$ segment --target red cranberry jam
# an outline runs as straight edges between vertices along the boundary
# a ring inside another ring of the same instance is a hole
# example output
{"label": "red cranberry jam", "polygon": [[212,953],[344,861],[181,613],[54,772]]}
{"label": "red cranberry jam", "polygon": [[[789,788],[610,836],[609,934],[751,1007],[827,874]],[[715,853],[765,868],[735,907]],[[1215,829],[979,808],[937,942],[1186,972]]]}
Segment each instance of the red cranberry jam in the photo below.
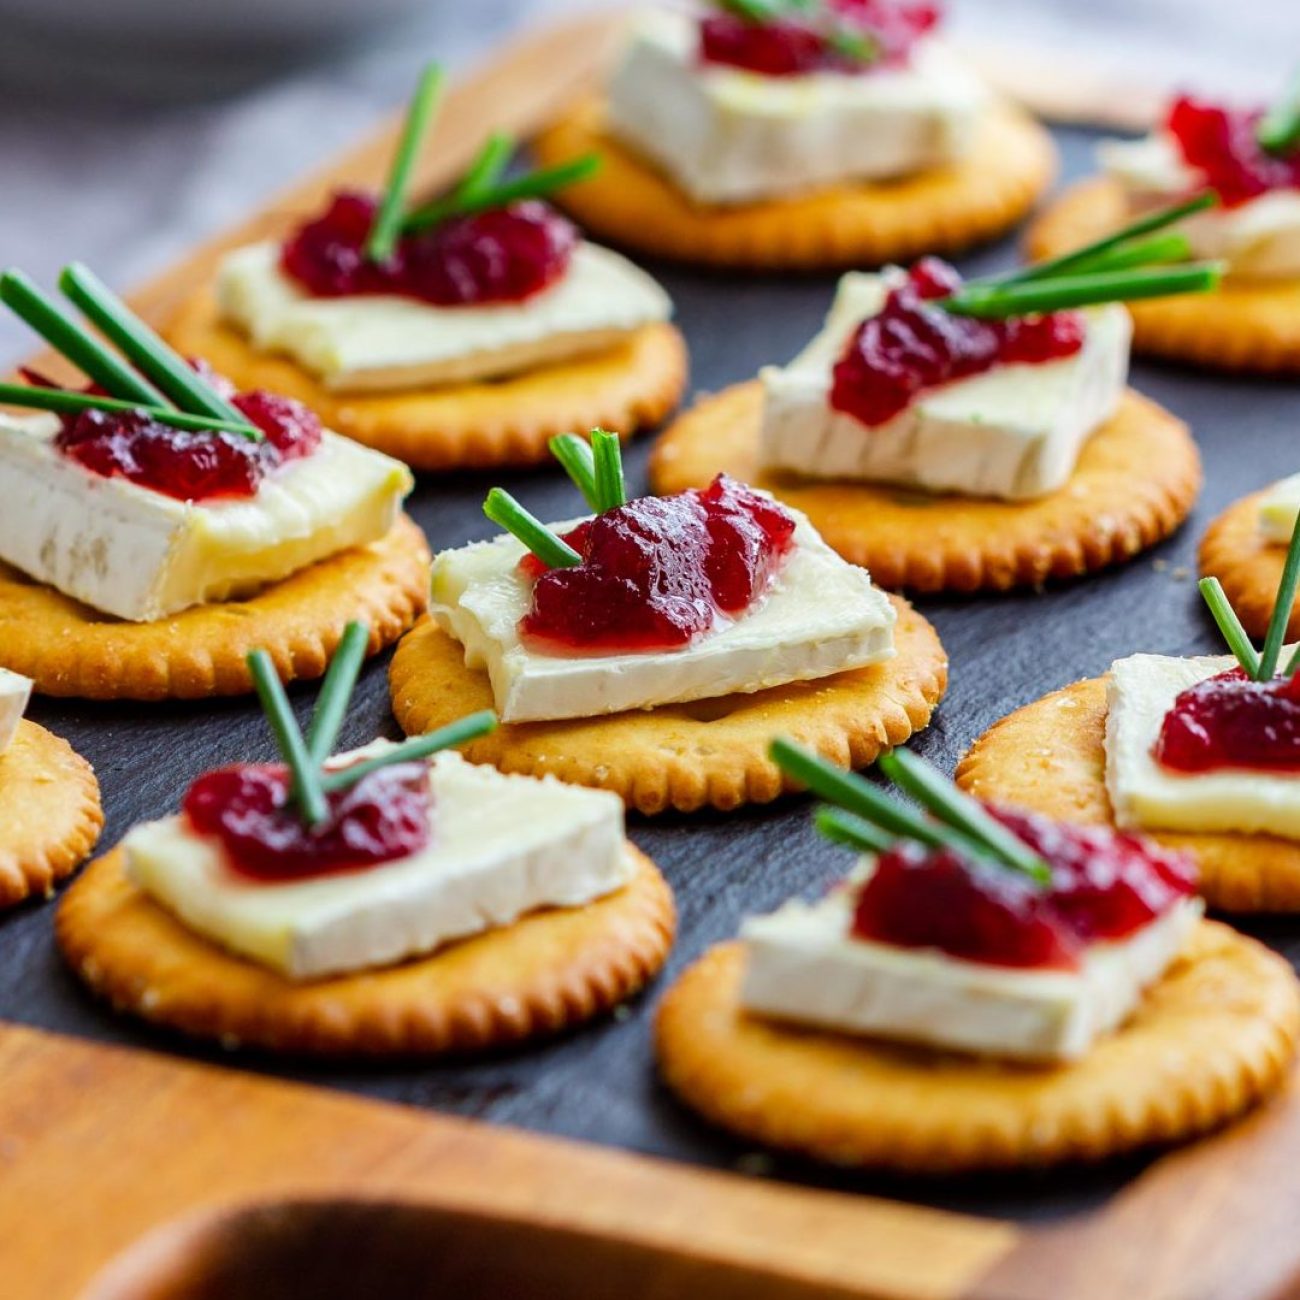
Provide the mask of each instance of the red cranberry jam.
{"label": "red cranberry jam", "polygon": [[845,52],[827,33],[826,26],[811,19],[795,17],[760,24],[730,13],[710,14],[700,20],[700,58],[706,63],[726,65],[773,77],[803,75],[823,71],[851,73],[870,68],[905,66],[917,41],[940,23],[942,12],[940,5],[929,3],[901,3],[897,0],[827,0],[824,14],[850,36],[866,38],[874,56],[868,61]]}
{"label": "red cranberry jam", "polygon": [[1270,682],[1253,682],[1239,667],[1198,683],[1181,693],[1165,717],[1152,754],[1161,765],[1182,772],[1202,772],[1231,767],[1271,771],[1300,771],[1300,677],[1276,677]]}
{"label": "red cranberry jam", "polygon": [[883,424],[904,410],[921,392],[1007,364],[1039,364],[1072,356],[1081,350],[1084,340],[1083,318],[1075,311],[990,321],[955,315],[934,304],[961,286],[960,273],[939,259],[925,258],[910,270],[905,281],[890,291],[881,312],[861,322],[833,370],[830,405],[870,426]]}
{"label": "red cranberry jam", "polygon": [[1051,868],[1051,884],[1045,888],[1010,870],[971,862],[951,850],[901,844],[880,856],[876,869],[859,894],[853,922],[855,937],[906,947],[933,947],[964,960],[1018,968],[1075,969],[1090,942],[1120,940],[1146,925],[1195,891],[1195,872],[1188,859],[1139,838],[1105,828],[1065,825],[1029,813],[993,808],[993,814],[1044,858]]}
{"label": "red cranberry jam", "polygon": [[142,412],[114,413],[92,410],[63,416],[53,443],[60,452],[102,477],[118,476],[177,499],[191,501],[255,495],[263,478],[283,463],[309,455],[320,443],[322,431],[318,418],[300,402],[260,390],[236,394],[229,382],[198,365],[205,378],[266,436],[260,443],[234,433],[180,430],[158,422]]}
{"label": "red cranberry jam", "polygon": [[1300,188],[1300,149],[1283,156],[1272,155],[1259,144],[1256,131],[1263,114],[1259,111],[1234,110],[1185,96],[1174,101],[1165,125],[1178,143],[1185,163],[1200,171],[1226,207],[1238,206],[1274,189]]}
{"label": "red cranberry jam", "polygon": [[795,520],[774,501],[721,474],[707,489],[690,489],[671,496],[639,498],[578,526],[564,538],[584,558],[579,566],[548,570],[531,554],[520,563],[524,572],[535,578],[532,603],[520,626],[527,639],[563,650],[635,652],[679,648],[713,626],[718,615],[739,615],[766,592],[791,548]]}
{"label": "red cranberry jam", "polygon": [[196,780],[186,794],[181,808],[196,832],[220,839],[232,870],[258,881],[288,881],[374,866],[416,853],[429,844],[432,800],[426,763],[396,763],[368,774],[347,789],[328,796],[330,815],[323,827],[309,828],[290,804],[291,775],[284,765],[238,764],[210,771]]}
{"label": "red cranberry jam", "polygon": [[360,193],[339,193],[323,215],[301,226],[282,248],[281,268],[316,297],[337,297],[370,294],[401,295],[445,307],[525,300],[559,280],[568,268],[578,236],[574,226],[543,201],[531,200],[445,221],[424,233],[402,237],[391,257],[380,266],[366,257],[365,247],[377,209],[376,199]]}

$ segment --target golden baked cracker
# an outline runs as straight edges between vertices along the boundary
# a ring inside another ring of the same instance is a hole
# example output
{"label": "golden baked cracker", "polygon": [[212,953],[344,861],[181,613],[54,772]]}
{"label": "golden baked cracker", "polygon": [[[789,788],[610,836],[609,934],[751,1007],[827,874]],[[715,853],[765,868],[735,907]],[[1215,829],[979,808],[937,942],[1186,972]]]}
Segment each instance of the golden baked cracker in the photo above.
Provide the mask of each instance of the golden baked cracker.
{"label": "golden baked cracker", "polygon": [[[1270,282],[1229,278],[1214,292],[1127,303],[1134,320],[1134,348],[1141,353],[1237,372],[1300,374],[1300,279]],[[1130,217],[1121,187],[1112,178],[1100,177],[1072,186],[1032,225],[1026,240],[1026,253],[1034,260],[1044,260],[1088,243],[1123,225]]]}
{"label": "golden baked cracker", "polygon": [[[1259,527],[1259,509],[1269,489],[1264,489],[1232,504],[1210,524],[1199,547],[1199,563],[1202,575],[1217,577],[1242,624],[1252,636],[1264,637],[1271,619],[1288,547],[1265,539]],[[1287,633],[1288,640],[1300,636],[1300,601],[1291,611]]]}
{"label": "golden baked cracker", "polygon": [[[1106,680],[1098,678],[1080,681],[1017,710],[991,727],[976,741],[956,768],[957,785],[980,798],[1023,807],[1065,822],[1114,825],[1105,779]],[[1272,836],[1218,833],[1180,833],[1160,830],[1141,832],[1157,843],[1190,854],[1199,866],[1202,893],[1213,908],[1234,912],[1287,912],[1300,910],[1300,843]]]}
{"label": "golden baked cracker", "polygon": [[32,678],[42,694],[93,699],[189,699],[248,693],[254,688],[244,658],[252,648],[265,648],[285,681],[322,676],[349,620],[370,624],[372,654],[394,641],[411,625],[427,604],[430,557],[422,532],[404,515],[382,540],[327,558],[247,598],[197,606],[160,621],[136,624],[103,615],[0,563],[0,665]]}
{"label": "golden baked cracker", "polygon": [[656,443],[649,469],[655,492],[666,493],[707,484],[720,470],[768,491],[807,515],[826,541],[849,561],[866,567],[880,586],[921,592],[999,590],[1073,577],[1125,561],[1173,533],[1188,515],[1203,480],[1198,451],[1184,423],[1130,389],[1115,416],[1086,442],[1070,482],[1050,496],[1022,502],[932,494],[881,484],[824,482],[758,470],[757,453],[763,395],[760,383],[751,380],[702,401],[675,422]]}
{"label": "golden baked cracker", "polygon": [[126,876],[121,849],[94,861],[60,903],[55,922],[57,941],[66,959],[86,983],[118,1009],[192,1035],[284,1052],[354,1055],[427,1055],[485,1049],[558,1032],[597,1016],[637,993],[662,967],[675,934],[675,914],[671,890],[652,862],[629,845],[638,872],[625,888],[582,907],[536,911],[513,924],[453,943],[431,955],[386,968],[298,983],[227,952],[191,930],[137,888]]}
{"label": "golden baked cracker", "polygon": [[1187,951],[1152,989],[1131,1021],[1076,1063],[1062,1067],[1002,1063],[798,1026],[747,1014],[738,1003],[745,951],[738,942],[715,947],[681,977],[661,1002],[655,1027],[662,1076],[684,1101],[712,1121],[746,1138],[841,1165],[880,1167],[923,1174],[1038,1166],[1104,1157],[1137,1148],[1188,1139],[1222,1125],[1280,1087],[1287,1077],[1300,1030],[1300,987],[1288,963],[1265,947],[1217,922],[1202,922]]}
{"label": "golden baked cracker", "polygon": [[1020,110],[1001,103],[988,112],[970,156],[961,163],[898,180],[838,184],[813,193],[734,206],[698,206],[652,166],[604,133],[602,103],[589,99],[537,137],[533,146],[540,163],[550,165],[595,152],[603,165],[591,179],[566,187],[554,197],[591,233],[647,253],[689,262],[762,270],[831,268],[908,261],[926,253],[953,253],[1006,232],[1028,212],[1056,174],[1056,152],[1049,133]]}
{"label": "golden baked cracker", "polygon": [[241,388],[263,388],[298,399],[315,411],[326,426],[424,471],[530,465],[549,461],[548,439],[559,432],[605,426],[628,434],[660,423],[677,407],[687,378],[687,353],[682,335],[671,324],[646,325],[614,348],[501,379],[390,393],[340,394],[331,391],[287,357],[256,350],[237,329],[220,321],[213,292],[208,288],[187,302],[166,331],[168,341],[183,354],[202,357]]}
{"label": "golden baked cracker", "polygon": [[84,861],[95,845],[103,825],[98,783],[90,764],[61,739],[30,720],[21,721],[11,744],[0,756],[0,908],[11,906],[36,894],[47,894]]}
{"label": "golden baked cracker", "polygon": [[[506,772],[555,776],[570,783],[610,789],[642,813],[655,814],[670,808],[690,812],[707,805],[724,810],[770,801],[794,787],[767,755],[772,735],[787,735],[843,767],[864,767],[884,749],[901,743],[926,726],[947,685],[947,659],[933,627],[900,598],[892,597],[899,616],[895,629],[897,655],[885,663],[767,690],[591,718],[501,725],[497,730],[468,744],[461,751],[469,761],[491,764]],[[401,643],[391,664],[390,679],[394,713],[407,734],[424,733],[475,710],[493,707],[493,695],[486,673],[466,667],[461,644],[426,617]]]}

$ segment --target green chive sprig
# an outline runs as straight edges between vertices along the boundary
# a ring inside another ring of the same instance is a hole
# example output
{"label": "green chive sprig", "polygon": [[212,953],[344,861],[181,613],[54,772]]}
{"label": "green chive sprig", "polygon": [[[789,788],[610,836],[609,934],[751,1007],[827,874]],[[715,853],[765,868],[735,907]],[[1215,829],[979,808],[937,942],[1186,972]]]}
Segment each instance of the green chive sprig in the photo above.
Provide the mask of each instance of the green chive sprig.
{"label": "green chive sprig", "polygon": [[[1206,577],[1199,582],[1198,588],[1225,641],[1248,678],[1258,682],[1271,682],[1277,673],[1280,656],[1300,582],[1300,515],[1298,515],[1289,544],[1262,651],[1257,652],[1216,577]],[[1289,677],[1300,669],[1300,646],[1282,671]]]}
{"label": "green chive sprig", "polygon": [[923,816],[854,773],[836,767],[818,755],[780,737],[769,746],[772,759],[785,772],[833,806],[817,813],[817,827],[832,838],[876,853],[899,838],[934,847],[950,849],[968,858],[1013,870],[1042,886],[1050,882],[1050,868],[1035,852],[987,814],[981,805],[962,793],[916,756],[897,749],[880,761],[881,770],[920,802],[929,816]]}
{"label": "green chive sprig", "polygon": [[486,516],[518,539],[540,560],[550,568],[573,567],[582,563],[581,555],[527,510],[509,493],[503,489],[493,487],[486,498],[483,509]]}
{"label": "green chive sprig", "polygon": [[497,725],[497,715],[489,709],[469,715],[423,736],[412,738],[368,759],[334,771],[323,771],[344,720],[370,639],[370,628],[362,622],[349,622],[325,676],[306,739],[300,729],[282,683],[267,652],[257,648],[245,658],[259,698],[281,754],[292,775],[291,793],[295,809],[310,828],[326,824],[330,815],[328,796],[346,790],[373,772],[397,763],[416,761],[490,733]]}
{"label": "green chive sprig", "polygon": [[594,456],[591,443],[573,433],[564,433],[550,439],[548,445],[552,454],[560,463],[591,509],[596,512],[601,511],[600,498],[597,492]]}
{"label": "green chive sprig", "polygon": [[869,33],[851,26],[823,0],[716,0],[719,8],[753,25],[765,25],[777,22],[801,20],[821,36],[832,49],[847,58],[865,64],[873,63],[881,55],[880,43]]}
{"label": "green chive sprig", "polygon": [[595,507],[597,513],[604,513],[624,505],[626,501],[626,485],[621,459],[621,440],[616,433],[597,428],[591,431],[591,448],[593,456],[595,493],[598,503]]}
{"label": "green chive sprig", "polygon": [[1262,149],[1274,155],[1286,156],[1300,144],[1300,73],[1293,78],[1285,94],[1264,114],[1256,128],[1256,137]]}
{"label": "green chive sprig", "polygon": [[437,64],[430,64],[424,69],[408,109],[403,129],[381,200],[364,250],[371,261],[383,263],[392,255],[401,232],[406,208],[406,199],[415,162],[437,109],[443,84],[443,72]]}
{"label": "green chive sprig", "polygon": [[490,136],[461,180],[452,191],[452,197],[461,202],[475,200],[497,186],[517,147],[516,138],[504,132],[494,132]]}
{"label": "green chive sprig", "polygon": [[246,433],[246,426],[229,421],[188,414],[169,407],[160,407],[124,400],[42,386],[0,383],[0,404],[64,414],[78,414],[89,409],[121,414],[138,413],[165,425],[186,431]]}

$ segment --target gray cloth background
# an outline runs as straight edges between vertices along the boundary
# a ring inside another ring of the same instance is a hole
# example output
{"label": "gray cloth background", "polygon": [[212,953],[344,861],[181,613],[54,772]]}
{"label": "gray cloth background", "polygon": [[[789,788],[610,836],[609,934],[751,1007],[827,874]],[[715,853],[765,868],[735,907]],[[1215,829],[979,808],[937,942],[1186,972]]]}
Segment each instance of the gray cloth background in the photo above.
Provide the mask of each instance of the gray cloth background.
{"label": "gray cloth background", "polygon": [[[578,5],[566,0],[431,0],[414,16],[370,32],[365,40],[270,69],[240,58],[243,86],[229,87],[231,59],[220,51],[189,50],[185,57],[159,54],[138,40],[126,51],[96,41],[78,46],[75,23],[51,34],[34,29],[15,35],[0,2],[0,262],[20,265],[45,283],[71,257],[88,261],[115,285],[127,285],[158,270],[197,241],[231,223],[297,174],[337,154],[401,102],[421,62],[435,56],[453,68],[463,67],[512,31]],[[1300,59],[1300,0],[951,0],[950,11],[957,32],[1016,48],[1050,47],[1087,67],[1168,86],[1196,84],[1244,96],[1273,94]],[[11,361],[29,346],[22,325],[0,318],[0,363]],[[175,0],[180,9],[222,0]],[[88,7],[113,0],[84,0]]]}

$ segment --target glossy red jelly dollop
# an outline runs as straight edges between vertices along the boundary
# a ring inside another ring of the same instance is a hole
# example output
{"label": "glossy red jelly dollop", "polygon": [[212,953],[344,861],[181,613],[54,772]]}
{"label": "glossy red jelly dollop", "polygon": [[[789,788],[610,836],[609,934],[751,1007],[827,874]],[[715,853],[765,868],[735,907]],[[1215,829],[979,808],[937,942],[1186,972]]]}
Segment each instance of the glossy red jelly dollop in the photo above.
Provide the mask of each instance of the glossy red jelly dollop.
{"label": "glossy red jelly dollop", "polygon": [[309,455],[320,444],[322,429],[319,419],[300,402],[260,390],[236,394],[228,383],[206,372],[215,387],[265,435],[265,441],[255,441],[234,433],[180,430],[156,421],[143,412],[113,413],[91,410],[61,417],[61,427],[53,442],[58,451],[103,477],[121,477],[179,500],[194,501],[254,495],[265,476],[285,462]]}
{"label": "glossy red jelly dollop", "polygon": [[1225,207],[1238,206],[1274,189],[1300,188],[1300,148],[1282,156],[1271,154],[1260,145],[1256,133],[1263,112],[1228,108],[1185,95],[1174,102],[1167,117],[1166,128],[1177,142],[1185,162],[1202,173]]}
{"label": "glossy red jelly dollop", "polygon": [[955,315],[935,304],[961,287],[960,273],[939,259],[925,258],[910,270],[905,281],[889,291],[881,312],[861,322],[832,371],[831,406],[870,426],[883,424],[903,411],[922,392],[1008,364],[1040,364],[1078,354],[1084,343],[1084,323],[1078,312],[1061,312],[991,321]]}
{"label": "glossy red jelly dollop", "polygon": [[905,66],[917,41],[938,25],[942,17],[941,6],[931,3],[901,3],[897,0],[827,0],[824,16],[849,35],[867,38],[874,55],[869,61],[850,55],[827,35],[827,23],[814,14],[758,23],[731,13],[711,13],[700,19],[700,57],[703,62],[737,67],[766,76],[783,77],[826,71],[853,73],[872,68]]}
{"label": "glossy red jelly dollop", "polygon": [[1253,682],[1239,667],[1200,682],[1180,693],[1164,719],[1152,753],[1161,765],[1180,772],[1202,772],[1225,768],[1243,768],[1268,771],[1300,771],[1300,676],[1279,676],[1268,682]]}
{"label": "glossy red jelly dollop", "polygon": [[556,282],[568,268],[578,237],[575,227],[546,203],[533,199],[446,221],[426,232],[402,237],[389,260],[378,265],[366,256],[365,247],[377,210],[376,200],[366,194],[338,193],[322,215],[302,225],[282,247],[281,268],[316,297],[335,297],[376,294],[405,296],[445,307],[525,300]]}
{"label": "glossy red jelly dollop", "polygon": [[713,627],[720,613],[729,617],[742,613],[765,593],[793,544],[794,520],[778,503],[722,474],[707,489],[690,489],[670,496],[638,498],[580,525],[564,538],[584,558],[579,566],[549,570],[530,554],[520,566],[534,580],[531,608],[520,623],[524,636],[542,649],[596,652],[631,652],[678,648]]}
{"label": "glossy red jelly dollop", "polygon": [[1188,859],[1139,838],[1102,827],[1071,826],[1017,811],[991,808],[992,813],[1043,857],[1051,869],[1051,884],[1043,888],[1019,873],[970,860],[949,849],[927,849],[913,843],[900,844],[879,857],[875,871],[858,893],[852,933],[860,938],[907,947],[933,947],[961,959],[1016,968],[1074,969],[1090,942],[1119,940],[1145,926],[1195,889],[1195,871]]}
{"label": "glossy red jelly dollop", "polygon": [[394,763],[366,775],[346,790],[328,795],[330,819],[317,829],[309,828],[290,804],[291,773],[281,764],[238,764],[217,769],[197,778],[186,794],[181,808],[196,832],[221,840],[229,866],[239,874],[260,881],[287,881],[374,866],[416,853],[430,843],[432,798],[426,763]]}

